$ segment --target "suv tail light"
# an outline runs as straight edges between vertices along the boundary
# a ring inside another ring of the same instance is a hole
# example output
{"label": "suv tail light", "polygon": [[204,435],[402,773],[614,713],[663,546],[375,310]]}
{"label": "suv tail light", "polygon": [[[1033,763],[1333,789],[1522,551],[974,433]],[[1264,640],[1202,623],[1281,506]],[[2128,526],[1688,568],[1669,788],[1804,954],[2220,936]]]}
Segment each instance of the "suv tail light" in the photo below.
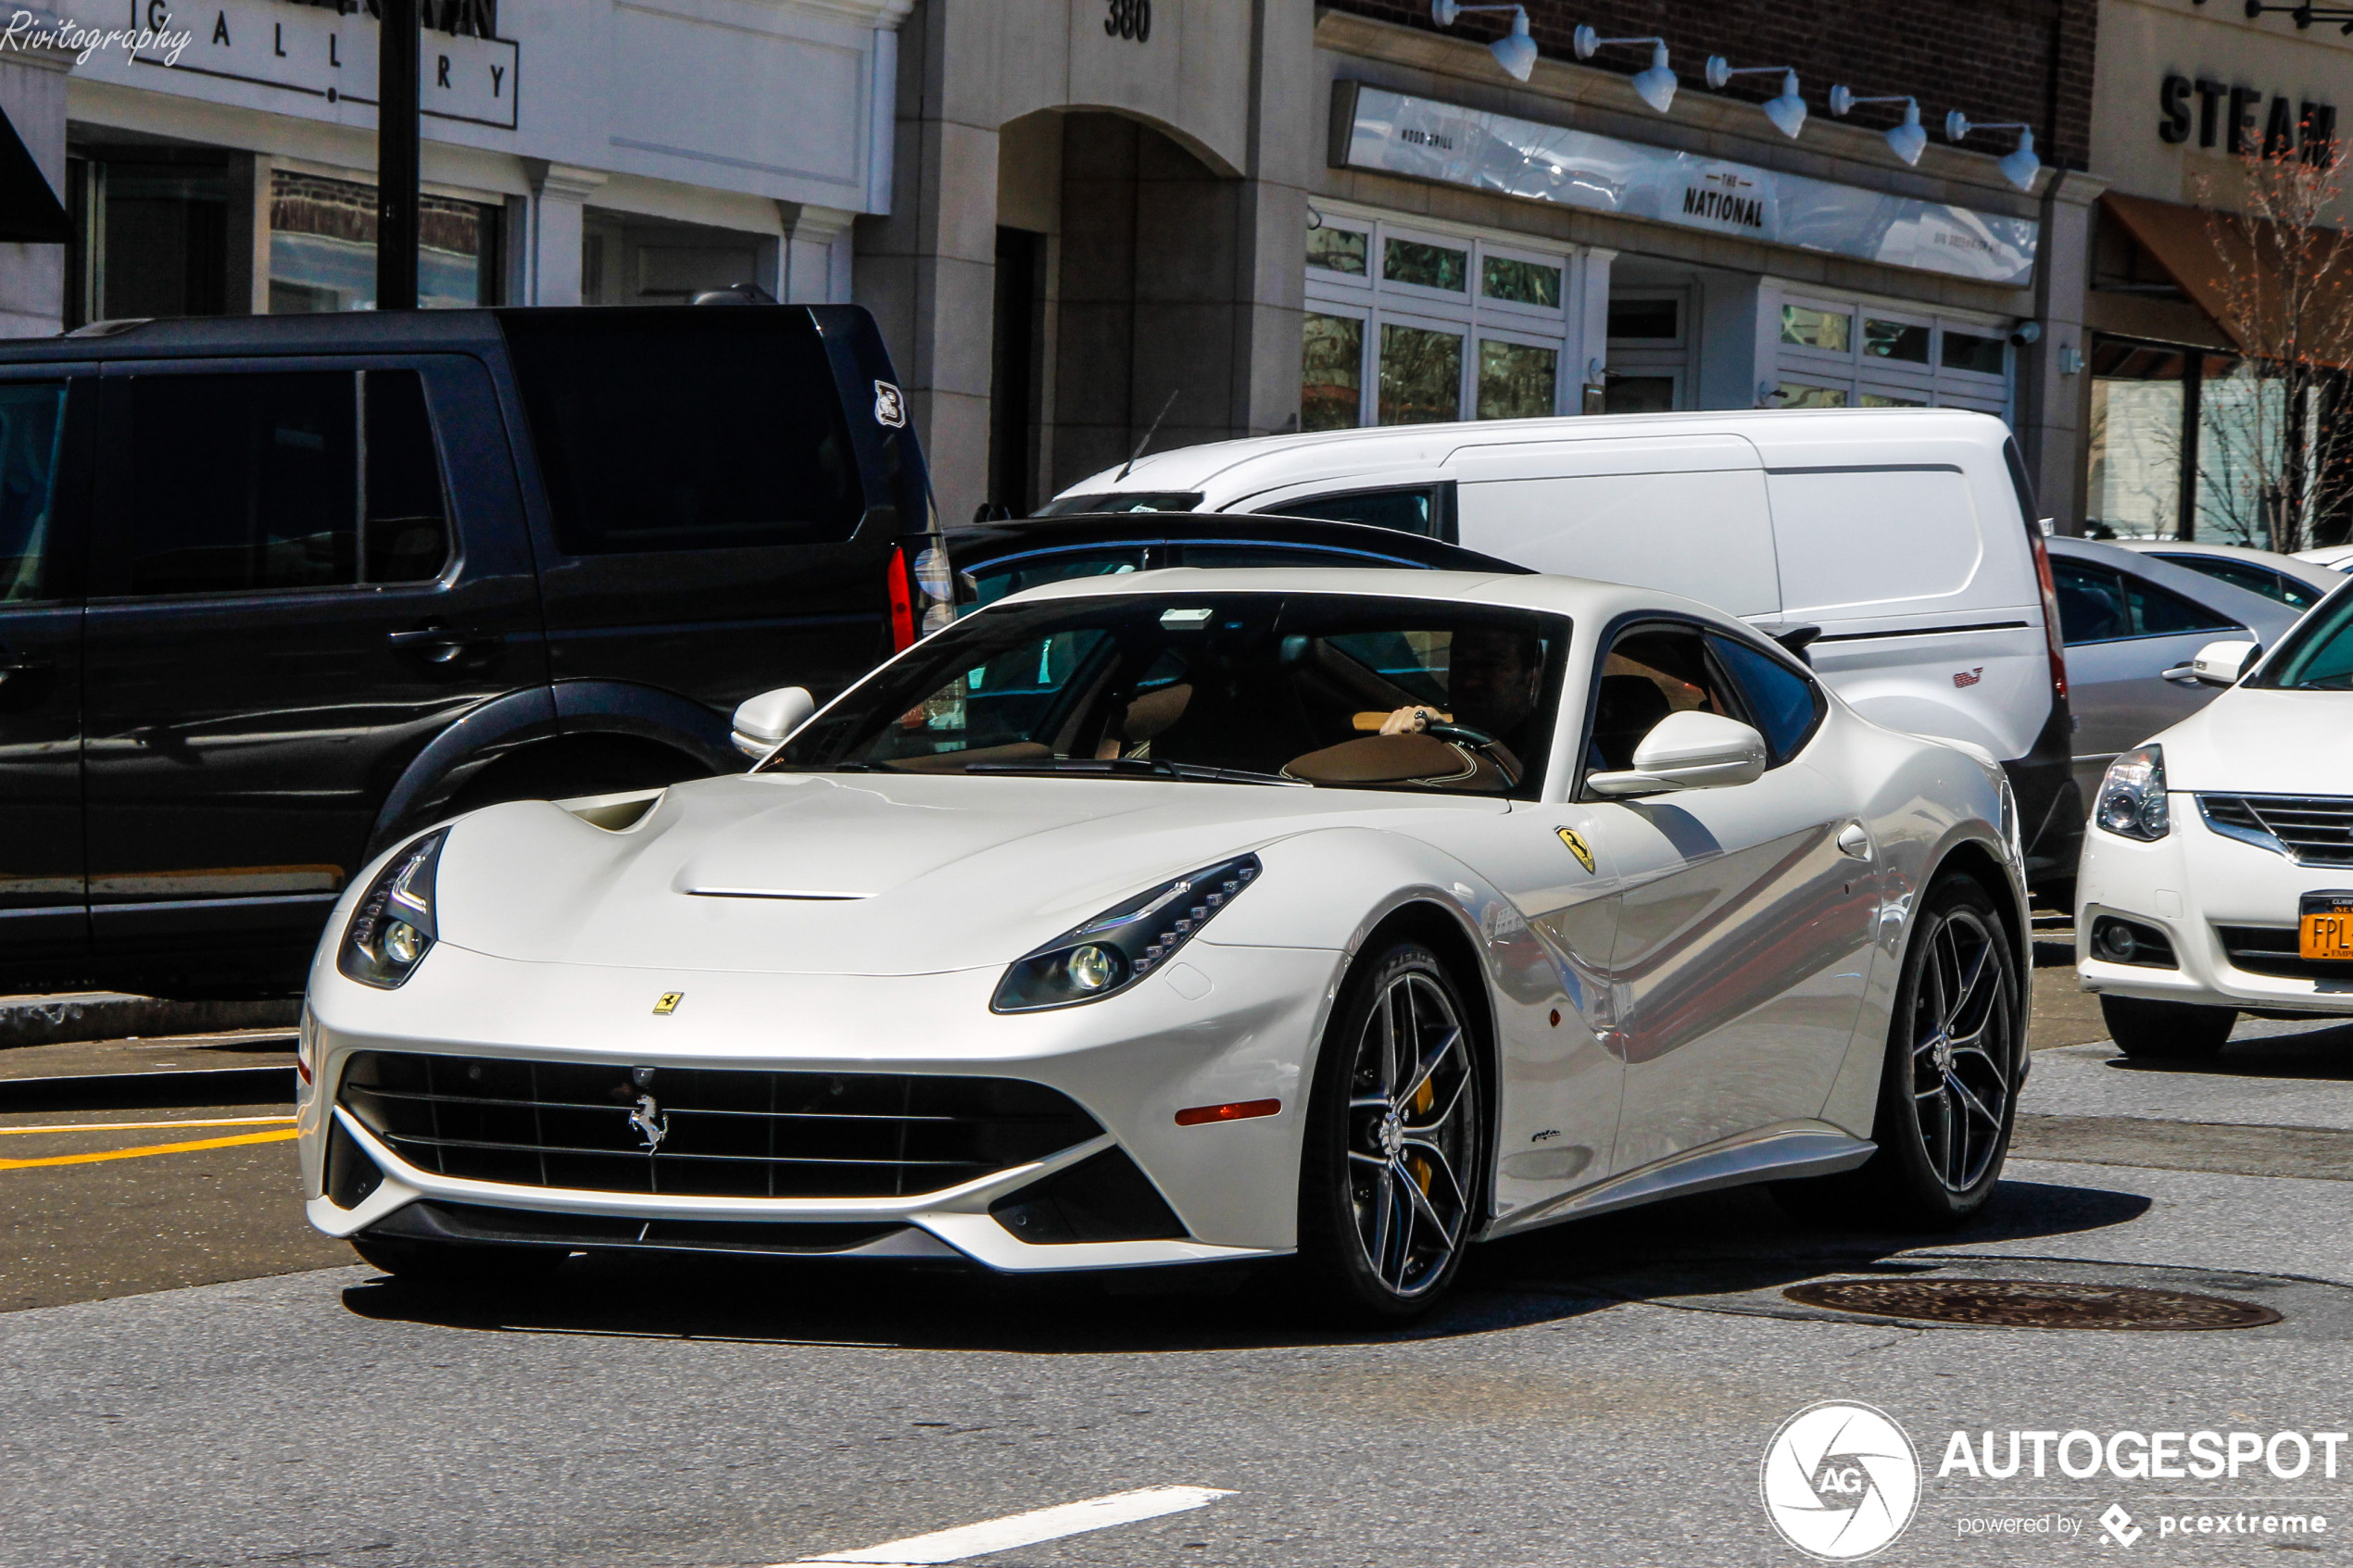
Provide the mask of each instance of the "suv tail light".
{"label": "suv tail light", "polygon": [[2038,583],[2043,603],[2050,671],[2056,699],[2063,702],[2069,697],[2063,639],[2055,580],[2045,542],[2040,531],[2030,526],[2030,534]]}
{"label": "suv tail light", "polygon": [[[903,548],[895,546],[887,561],[886,589],[889,606],[894,653],[906,650],[917,638],[917,627],[913,606],[913,585]],[[2045,568],[2045,579],[2047,592],[2048,573]]]}

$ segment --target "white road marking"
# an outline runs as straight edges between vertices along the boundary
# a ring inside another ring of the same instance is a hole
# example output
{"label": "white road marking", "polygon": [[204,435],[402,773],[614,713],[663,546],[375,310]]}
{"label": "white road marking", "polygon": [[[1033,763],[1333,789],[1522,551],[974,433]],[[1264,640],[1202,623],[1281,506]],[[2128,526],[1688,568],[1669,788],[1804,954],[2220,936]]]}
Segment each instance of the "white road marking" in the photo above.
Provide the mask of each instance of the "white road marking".
{"label": "white road marking", "polygon": [[855,1550],[833,1553],[770,1568],[815,1568],[819,1565],[858,1564],[867,1568],[905,1568],[950,1562],[1198,1508],[1235,1494],[1227,1490],[1185,1486],[1165,1486],[1139,1489],[1013,1515]]}

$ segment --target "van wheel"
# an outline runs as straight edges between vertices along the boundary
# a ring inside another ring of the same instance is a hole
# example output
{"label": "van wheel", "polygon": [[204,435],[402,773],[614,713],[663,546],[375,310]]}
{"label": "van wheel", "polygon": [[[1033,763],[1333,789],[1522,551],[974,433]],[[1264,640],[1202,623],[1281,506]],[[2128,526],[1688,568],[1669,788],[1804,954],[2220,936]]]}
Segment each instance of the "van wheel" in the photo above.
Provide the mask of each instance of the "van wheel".
{"label": "van wheel", "polygon": [[2137,1060],[2183,1060],[2209,1058],[2219,1053],[2230,1037],[2237,1014],[2233,1009],[2192,1004],[2147,1000],[2103,995],[2100,999],[2102,1015],[2113,1041],[2125,1055]]}
{"label": "van wheel", "polygon": [[1453,981],[1435,953],[1417,942],[1399,940],[1357,964],[1344,985],[1319,1053],[1302,1152],[1299,1266],[1315,1303],[1336,1315],[1359,1322],[1397,1323],[1426,1311],[1441,1298],[1457,1275],[1478,1215],[1486,1135],[1478,1070],[1465,1007]]}
{"label": "van wheel", "polygon": [[1878,1151],[1861,1167],[1841,1175],[1774,1185],[1776,1198],[1806,1219],[1851,1218],[1859,1214],[1907,1228],[1949,1229],[1963,1223],[1983,1207],[1998,1183],[2010,1135],[2024,1046],[2017,959],[1994,899],[1974,878],[1955,874],[1934,884],[1924,899],[1907,949],[1891,1026],[1872,1132]]}

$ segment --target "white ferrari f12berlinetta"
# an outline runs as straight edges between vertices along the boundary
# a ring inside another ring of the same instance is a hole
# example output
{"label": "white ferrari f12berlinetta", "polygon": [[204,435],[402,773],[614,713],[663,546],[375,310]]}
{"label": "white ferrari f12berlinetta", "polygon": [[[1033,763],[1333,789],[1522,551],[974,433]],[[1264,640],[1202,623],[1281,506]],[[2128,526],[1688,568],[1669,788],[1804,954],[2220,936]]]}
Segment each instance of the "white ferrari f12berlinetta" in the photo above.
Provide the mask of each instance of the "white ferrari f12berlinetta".
{"label": "white ferrari f12berlinetta", "polygon": [[387,1272],[466,1278],[544,1268],[577,1251],[634,1248],[953,1260],[1014,1273],[1271,1259],[1348,1313],[1401,1317],[1441,1297],[1473,1242],[1675,1194],[1765,1180],[1926,1226],[1958,1223],[1988,1199],[2000,1173],[2025,1060],[2027,921],[2010,792],[1990,757],[1862,721],[1780,647],[1737,621],[1671,596],[1561,577],[1266,569],[1170,571],[1065,582],[1003,599],[921,641],[816,712],[795,687],[747,702],[736,727],[763,756],[748,772],[626,796],[491,806],[398,844],[353,882],[314,963],[301,1042],[301,1145],[310,1221]]}

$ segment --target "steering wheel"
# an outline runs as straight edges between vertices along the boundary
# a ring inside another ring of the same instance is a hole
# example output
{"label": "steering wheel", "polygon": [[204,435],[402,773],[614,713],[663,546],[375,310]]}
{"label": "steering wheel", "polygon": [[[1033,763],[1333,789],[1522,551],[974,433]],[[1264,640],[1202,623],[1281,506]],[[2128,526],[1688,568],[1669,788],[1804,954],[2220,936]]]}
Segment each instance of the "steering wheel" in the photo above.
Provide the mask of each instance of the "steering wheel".
{"label": "steering wheel", "polygon": [[1508,750],[1498,737],[1477,728],[1449,721],[1428,721],[1420,727],[1419,733],[1475,748],[1486,754],[1489,760],[1504,777],[1506,787],[1516,787],[1520,781],[1518,771],[1511,762]]}

